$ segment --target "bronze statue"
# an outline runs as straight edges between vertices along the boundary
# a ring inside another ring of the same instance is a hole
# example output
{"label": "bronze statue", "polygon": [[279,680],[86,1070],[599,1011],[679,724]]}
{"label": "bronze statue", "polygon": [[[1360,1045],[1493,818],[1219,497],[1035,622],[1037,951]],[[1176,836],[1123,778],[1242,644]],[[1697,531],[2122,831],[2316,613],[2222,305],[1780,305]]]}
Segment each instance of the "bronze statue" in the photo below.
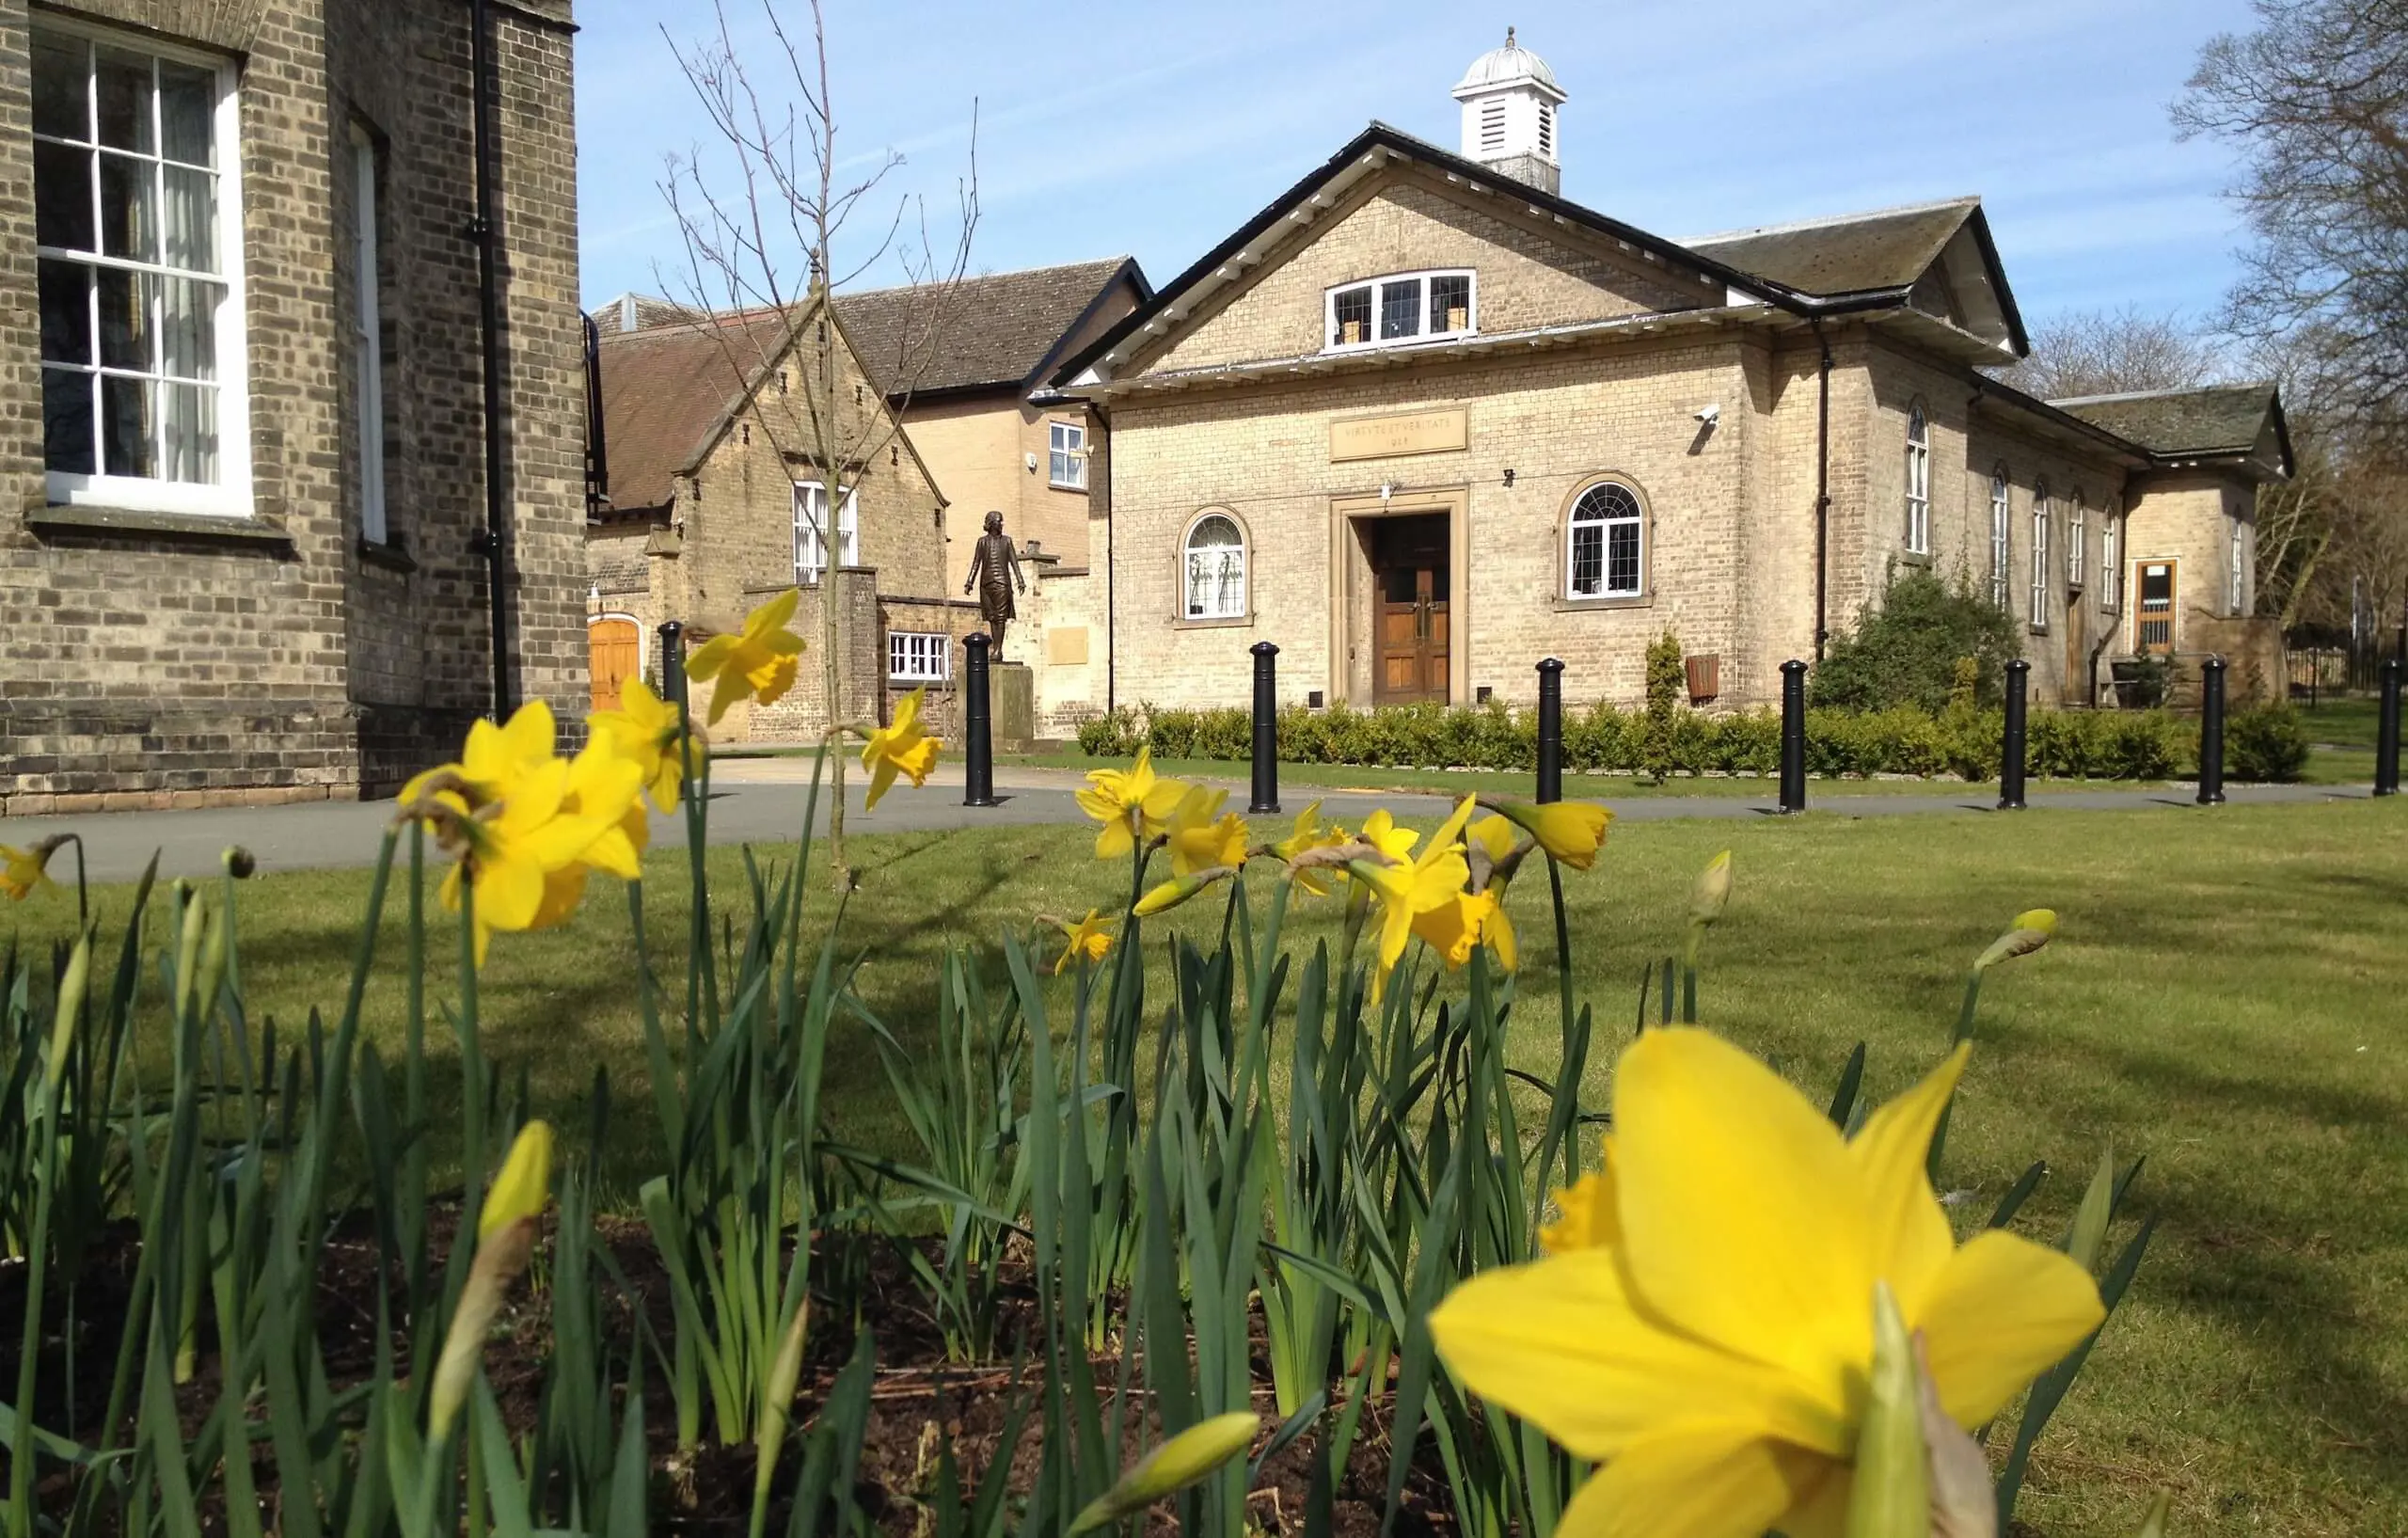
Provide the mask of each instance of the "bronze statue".
{"label": "bronze statue", "polygon": [[1009,621],[1016,617],[1014,591],[1027,591],[1013,542],[1004,531],[1004,518],[1001,511],[990,511],[984,520],[985,532],[977,542],[964,594],[977,591],[981,615],[992,643],[991,660],[1002,662],[1005,635]]}

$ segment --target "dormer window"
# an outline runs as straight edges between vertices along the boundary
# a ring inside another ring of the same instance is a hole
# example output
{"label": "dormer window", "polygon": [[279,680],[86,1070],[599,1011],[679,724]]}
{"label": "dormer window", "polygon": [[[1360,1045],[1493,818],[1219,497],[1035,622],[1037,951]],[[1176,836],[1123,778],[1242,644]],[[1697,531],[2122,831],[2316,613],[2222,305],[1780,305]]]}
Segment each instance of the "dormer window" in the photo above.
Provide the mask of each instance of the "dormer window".
{"label": "dormer window", "polygon": [[1474,276],[1469,271],[1439,271],[1389,277],[1327,290],[1327,349],[1341,350],[1467,334],[1474,330]]}

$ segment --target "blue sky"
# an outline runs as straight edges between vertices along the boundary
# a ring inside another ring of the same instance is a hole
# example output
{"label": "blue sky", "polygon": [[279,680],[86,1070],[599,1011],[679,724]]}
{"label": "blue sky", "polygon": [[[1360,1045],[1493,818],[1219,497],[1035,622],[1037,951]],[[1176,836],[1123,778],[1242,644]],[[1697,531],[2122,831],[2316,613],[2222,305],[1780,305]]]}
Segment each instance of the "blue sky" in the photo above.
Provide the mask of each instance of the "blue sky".
{"label": "blue sky", "polygon": [[[977,100],[980,215],[971,266],[979,272],[1133,253],[1158,282],[1173,276],[1376,117],[1452,149],[1459,134],[1453,82],[1513,23],[1571,94],[1561,115],[1565,196],[1671,237],[1977,192],[2028,323],[2071,309],[2133,305],[2204,321],[2231,278],[2240,221],[2220,194],[2235,173],[2228,146],[2176,140],[2166,114],[2206,38],[2248,25],[2247,0],[1614,0],[1482,7],[1250,0],[1059,8],[922,0],[830,0],[830,32],[841,154],[862,171],[891,147],[906,157],[883,185],[882,217],[904,197],[924,198],[931,224],[950,223]],[[662,36],[690,41],[710,21],[699,0],[579,0],[578,55],[583,281],[589,303],[626,291],[680,292],[685,257],[659,187],[666,153],[712,152],[712,135]],[[728,0],[751,63],[767,66],[756,0]],[[806,7],[777,1],[806,30]],[[891,262],[864,281],[900,280]],[[839,273],[866,252],[839,253]]]}

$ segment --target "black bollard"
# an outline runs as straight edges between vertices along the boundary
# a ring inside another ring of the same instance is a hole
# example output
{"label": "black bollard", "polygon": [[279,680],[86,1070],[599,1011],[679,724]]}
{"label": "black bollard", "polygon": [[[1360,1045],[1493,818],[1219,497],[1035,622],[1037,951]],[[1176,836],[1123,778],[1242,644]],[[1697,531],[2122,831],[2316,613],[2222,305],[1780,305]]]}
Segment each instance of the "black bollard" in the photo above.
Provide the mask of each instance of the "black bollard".
{"label": "black bollard", "polygon": [[2400,789],[2401,714],[2401,664],[2396,658],[2384,661],[2381,671],[2374,796],[2398,795]]}
{"label": "black bollard", "polygon": [[964,726],[965,807],[992,807],[1000,804],[993,792],[989,651],[992,642],[985,632],[974,632],[964,639],[967,660],[964,694]]}
{"label": "black bollard", "polygon": [[683,665],[682,623],[673,619],[660,625],[657,629],[660,639],[661,676],[660,698],[666,703],[683,706],[687,693],[687,684]]}
{"label": "black bollard", "polygon": [[1556,658],[1546,658],[1537,664],[1539,679],[1536,757],[1536,801],[1545,805],[1561,801],[1561,676],[1565,664]]}
{"label": "black bollard", "polygon": [[1249,648],[1254,659],[1253,729],[1250,814],[1275,814],[1280,812],[1277,773],[1275,659],[1280,648],[1265,640]]}
{"label": "black bollard", "polygon": [[2017,658],[2006,664],[2002,761],[2000,773],[2001,794],[1997,806],[1999,810],[2024,810],[2028,748],[2027,707],[2029,662]]}
{"label": "black bollard", "polygon": [[2210,657],[2201,665],[2202,707],[2197,804],[2216,805],[2226,801],[2224,791],[2225,678],[2226,664],[2220,657]]}
{"label": "black bollard", "polygon": [[1782,674],[1779,811],[1783,814],[1800,813],[1806,809],[1805,729],[1805,685],[1807,663],[1793,658],[1781,665]]}

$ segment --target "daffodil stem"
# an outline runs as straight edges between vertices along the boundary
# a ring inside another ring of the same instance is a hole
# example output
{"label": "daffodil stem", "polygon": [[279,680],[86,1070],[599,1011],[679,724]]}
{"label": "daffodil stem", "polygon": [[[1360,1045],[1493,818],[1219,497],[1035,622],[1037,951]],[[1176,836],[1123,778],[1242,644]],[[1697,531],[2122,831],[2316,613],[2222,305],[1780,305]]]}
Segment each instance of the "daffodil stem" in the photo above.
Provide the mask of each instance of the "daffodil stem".
{"label": "daffodil stem", "polygon": [[1575,1018],[1573,971],[1569,943],[1568,922],[1559,864],[1552,855],[1547,855],[1547,863],[1558,958],[1559,990],[1561,1019],[1568,1032]]}
{"label": "daffodil stem", "polygon": [[1959,1016],[1951,1043],[1952,1049],[1973,1036],[1977,1004],[1982,983],[1982,970],[1977,967],[1969,972]]}
{"label": "daffodil stem", "polygon": [[74,845],[77,866],[77,885],[79,931],[89,928],[87,871],[84,843],[79,834],[71,832],[64,836]]}

